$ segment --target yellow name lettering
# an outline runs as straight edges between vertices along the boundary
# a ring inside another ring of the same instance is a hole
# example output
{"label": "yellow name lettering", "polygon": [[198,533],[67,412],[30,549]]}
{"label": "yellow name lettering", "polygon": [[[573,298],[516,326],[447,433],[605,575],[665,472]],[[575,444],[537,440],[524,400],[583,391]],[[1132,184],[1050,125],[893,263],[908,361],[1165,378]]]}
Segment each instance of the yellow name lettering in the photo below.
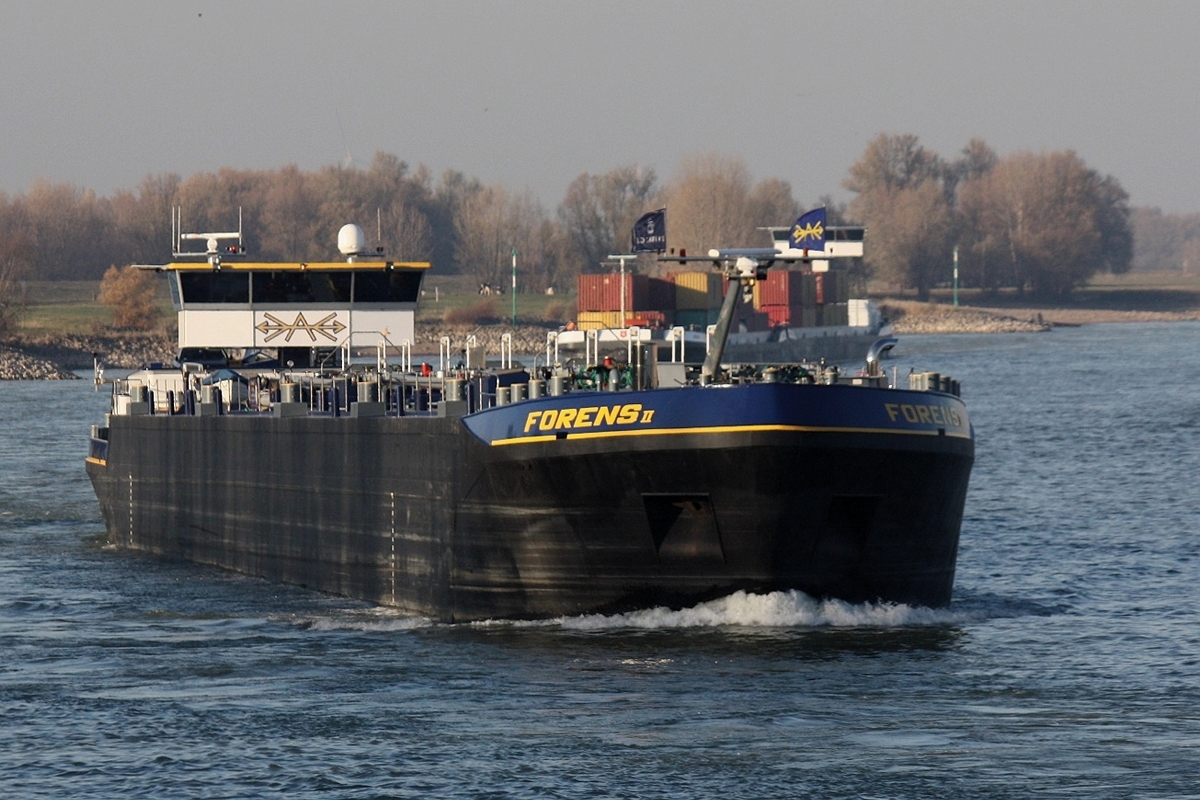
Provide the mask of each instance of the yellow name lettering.
{"label": "yellow name lettering", "polygon": [[599,410],[598,407],[585,407],[580,409],[574,425],[577,428],[593,426],[592,416]]}
{"label": "yellow name lettering", "polygon": [[641,404],[629,404],[620,407],[620,411],[616,421],[619,424],[626,425],[635,423],[638,419],[642,408]]}
{"label": "yellow name lettering", "polygon": [[963,427],[963,418],[956,409],[941,405],[905,404],[885,403],[884,408],[891,422],[896,422],[902,417],[906,423],[917,423],[947,427]]}
{"label": "yellow name lettering", "polygon": [[570,408],[566,408],[559,411],[558,415],[558,419],[555,427],[559,429],[564,428],[571,428],[578,413],[578,409]]}
{"label": "yellow name lettering", "polygon": [[539,411],[529,412],[524,428],[524,432],[528,433],[536,422],[541,419],[543,412]]}
{"label": "yellow name lettering", "polygon": [[553,430],[557,419],[557,411],[552,409],[542,412],[540,421],[538,425],[538,430]]}

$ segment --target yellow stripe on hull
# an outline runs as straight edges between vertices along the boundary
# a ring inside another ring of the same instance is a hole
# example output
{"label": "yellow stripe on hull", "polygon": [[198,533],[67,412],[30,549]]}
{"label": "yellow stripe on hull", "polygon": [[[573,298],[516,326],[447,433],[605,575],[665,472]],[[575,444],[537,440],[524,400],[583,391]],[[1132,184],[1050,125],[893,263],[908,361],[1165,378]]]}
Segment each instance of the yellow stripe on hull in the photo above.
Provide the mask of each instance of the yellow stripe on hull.
{"label": "yellow stripe on hull", "polygon": [[[767,425],[723,426],[629,430],[618,430],[599,432],[566,432],[565,439],[598,439],[637,436],[707,434],[769,432],[842,433],[916,435],[942,435],[970,438],[961,434],[951,433],[941,434],[937,431],[866,428],[825,427],[773,424]],[[557,434],[550,434],[500,439],[491,442],[491,446],[505,446],[519,444],[557,441]]]}

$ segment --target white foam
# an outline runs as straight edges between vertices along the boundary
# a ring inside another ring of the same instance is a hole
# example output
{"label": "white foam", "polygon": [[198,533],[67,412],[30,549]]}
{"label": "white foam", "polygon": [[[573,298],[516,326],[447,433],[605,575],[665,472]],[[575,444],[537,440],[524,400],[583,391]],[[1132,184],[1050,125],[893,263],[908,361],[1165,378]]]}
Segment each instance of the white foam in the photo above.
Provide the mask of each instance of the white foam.
{"label": "white foam", "polygon": [[[741,591],[679,611],[660,607],[613,615],[588,615],[531,621],[491,620],[469,623],[470,627],[551,628],[573,631],[594,631],[627,629],[660,630],[735,627],[744,628],[892,628],[938,626],[965,622],[968,615],[948,610],[892,603],[869,603],[853,604],[838,600],[818,600],[798,591],[755,594]],[[294,619],[294,623],[317,631],[355,630],[369,632],[407,631],[440,626],[428,618],[411,616],[390,607],[341,610],[328,616]]]}
{"label": "white foam", "polygon": [[946,625],[962,621],[962,616],[951,611],[890,603],[872,603],[852,604],[837,600],[818,600],[798,591],[755,594],[740,591],[728,596],[681,610],[673,610],[662,607],[609,616],[595,615],[562,618],[534,623],[512,623],[527,625],[554,625],[568,630],[716,628],[721,627],[787,628],[887,628]]}

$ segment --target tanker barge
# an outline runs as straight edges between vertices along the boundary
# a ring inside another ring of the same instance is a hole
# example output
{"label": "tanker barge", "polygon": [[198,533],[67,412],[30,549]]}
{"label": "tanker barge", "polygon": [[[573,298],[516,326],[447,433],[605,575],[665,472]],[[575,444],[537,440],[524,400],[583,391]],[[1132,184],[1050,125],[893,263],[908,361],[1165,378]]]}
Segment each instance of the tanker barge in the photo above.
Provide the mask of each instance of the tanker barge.
{"label": "tanker barge", "polygon": [[[635,332],[615,351],[588,350],[577,363],[551,348],[529,368],[444,341],[436,364],[414,364],[410,345],[424,264],[374,260],[355,225],[338,237],[346,261],[284,264],[235,261],[219,234],[177,235],[176,262],[163,266],[179,313],[180,361],[111,381],[112,411],[93,429],[86,463],[112,544],[392,606],[441,621],[611,613],[658,605],[680,607],[731,593],[797,589],[818,597],[945,606],[951,597],[960,526],[974,450],[974,434],[955,381],[932,373],[914,373],[902,389],[879,367],[880,342],[857,375],[820,364],[738,365],[721,357],[733,310],[771,261],[768,253],[713,251],[713,262],[731,278],[711,347],[702,364],[685,363],[683,350],[642,342]],[[207,242],[199,260],[188,260],[180,245],[190,237]]]}

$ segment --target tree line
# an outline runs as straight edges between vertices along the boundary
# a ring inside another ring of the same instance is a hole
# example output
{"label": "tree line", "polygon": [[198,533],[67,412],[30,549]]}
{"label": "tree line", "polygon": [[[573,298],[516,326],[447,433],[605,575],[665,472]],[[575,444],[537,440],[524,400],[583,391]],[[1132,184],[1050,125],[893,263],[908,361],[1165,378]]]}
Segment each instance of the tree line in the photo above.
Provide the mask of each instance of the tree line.
{"label": "tree line", "polygon": [[934,286],[951,278],[954,253],[957,249],[960,283],[993,292],[1006,287],[1043,296],[1063,296],[1100,271],[1119,273],[1131,268],[1134,244],[1127,194],[1115,178],[1096,173],[1073,150],[1042,153],[1020,152],[1001,159],[982,139],[972,139],[952,161],[924,148],[914,134],[881,134],[869,143],[862,157],[851,168],[843,186],[856,193],[847,211],[868,225],[867,265],[877,278],[915,289],[923,300]]}
{"label": "tree line", "polygon": [[[662,184],[653,169],[633,164],[575,178],[552,213],[529,192],[483,182],[450,169],[437,178],[424,165],[414,168],[393,154],[380,152],[366,168],[331,166],[308,172],[293,165],[271,170],[224,169],[183,178],[176,174],[148,175],[136,188],[105,197],[75,185],[37,182],[21,195],[0,195],[0,327],[17,304],[15,287],[21,279],[98,280],[111,265],[164,262],[169,256],[171,207],[182,207],[185,230],[231,230],[242,208],[247,250],[258,259],[326,260],[335,257],[336,231],[345,222],[358,222],[392,259],[432,261],[436,271],[471,275],[481,284],[504,286],[516,250],[521,290],[570,289],[578,273],[608,270],[607,255],[628,251],[632,223],[645,211],[668,207],[668,246],[699,255],[711,247],[764,246],[772,240],[761,228],[789,224],[802,209],[789,182],[775,177],[754,181],[743,160],[712,154],[691,156]],[[927,295],[932,287],[949,280],[953,249],[958,246],[961,283],[991,291],[1006,287],[1050,295],[1066,293],[1099,270],[1126,271],[1133,262],[1133,229],[1127,195],[1114,177],[1097,174],[1075,152],[1019,153],[1001,159],[983,140],[974,139],[949,161],[922,146],[915,134],[882,134],[870,141],[842,184],[855,195],[847,206],[822,198],[803,207],[826,204],[831,224],[854,221],[868,226],[867,258],[856,271]],[[645,272],[661,272],[659,265],[645,257],[636,268]],[[1154,215],[1138,214],[1147,228]],[[1187,250],[1187,237],[1177,247],[1177,255]]]}
{"label": "tree line", "polygon": [[1131,221],[1134,233],[1135,245],[1133,270],[1159,270],[1178,271],[1195,274],[1200,272],[1200,213],[1184,214],[1168,214],[1157,208],[1141,207],[1132,210]]}

